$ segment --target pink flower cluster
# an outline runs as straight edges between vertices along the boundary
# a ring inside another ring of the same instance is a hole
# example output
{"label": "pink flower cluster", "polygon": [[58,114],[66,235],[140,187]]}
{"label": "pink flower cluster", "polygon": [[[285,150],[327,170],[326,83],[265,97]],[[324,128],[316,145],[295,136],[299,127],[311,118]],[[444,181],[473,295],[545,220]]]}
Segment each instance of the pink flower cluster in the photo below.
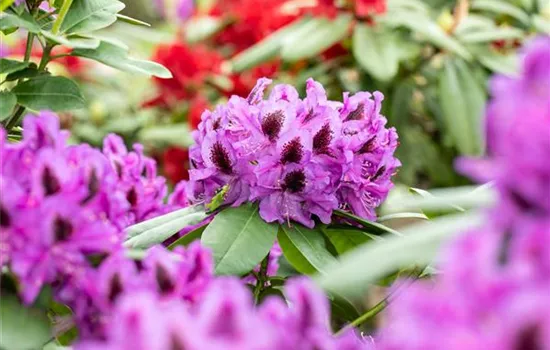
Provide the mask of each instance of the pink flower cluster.
{"label": "pink flower cluster", "polygon": [[393,155],[398,143],[395,129],[385,127],[386,120],[380,113],[383,95],[377,91],[373,94],[361,92],[351,96],[345,93],[343,103],[329,100],[321,84],[311,79],[307,81],[306,98],[300,99],[297,91],[290,85],[275,85],[268,98],[264,99],[263,95],[271,80],[262,77],[247,98],[232,96],[227,103],[203,114],[198,130],[193,133],[196,144],[190,148],[191,167],[190,171],[189,196],[192,201],[209,201],[225,184],[230,187],[224,202],[237,206],[247,201],[259,201],[261,217],[268,222],[277,221],[281,223],[293,220],[309,227],[314,227],[314,216],[324,223],[330,223],[333,210],[340,208],[371,220],[376,218],[375,208],[384,200],[393,184],[391,179],[400,163]]}
{"label": "pink flower cluster", "polygon": [[489,105],[487,117],[488,157],[480,160],[462,160],[459,164],[462,169],[481,180],[493,180],[502,200],[491,212],[484,228],[470,232],[456,240],[444,251],[441,266],[442,274],[432,283],[416,283],[389,306],[389,321],[378,336],[378,349],[386,350],[487,349],[511,350],[526,349],[550,349],[550,164],[547,159],[550,152],[550,37],[535,39],[526,49],[521,76],[517,78],[497,77],[492,82],[493,99]]}

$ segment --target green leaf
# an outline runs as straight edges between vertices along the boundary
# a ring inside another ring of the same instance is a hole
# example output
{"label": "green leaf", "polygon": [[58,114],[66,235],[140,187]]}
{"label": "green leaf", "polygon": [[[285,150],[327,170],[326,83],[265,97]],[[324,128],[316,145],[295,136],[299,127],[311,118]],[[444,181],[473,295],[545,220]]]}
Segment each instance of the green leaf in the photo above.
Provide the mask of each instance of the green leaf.
{"label": "green leaf", "polygon": [[4,91],[0,91],[0,121],[4,121],[3,120],[10,116],[17,102],[17,98],[16,97],[12,92],[6,90]]}
{"label": "green leaf", "polygon": [[339,255],[343,254],[367,242],[380,240],[383,238],[373,235],[369,234],[357,229],[351,228],[323,228],[322,231],[329,240],[333,245]]}
{"label": "green leaf", "polygon": [[117,14],[116,17],[123,22],[125,22],[134,25],[147,27],[151,27],[152,26],[148,23],[131,17],[120,14]]}
{"label": "green leaf", "polygon": [[35,33],[40,33],[41,29],[34,19],[29,13],[25,11],[19,17],[16,14],[4,12],[0,13],[0,30],[8,30],[14,28],[22,28],[26,29],[30,32]]}
{"label": "green leaf", "polygon": [[32,63],[30,63],[32,64],[28,67],[9,74],[6,77],[6,81],[13,81],[21,79],[32,78],[40,76],[46,76],[51,74],[47,71],[44,71],[38,70],[36,64]]}
{"label": "green leaf", "polygon": [[335,210],[334,215],[351,220],[362,225],[367,232],[377,235],[386,234],[390,234],[398,236],[402,236],[403,234],[393,229],[376,222],[374,222],[367,220],[345,211],[339,210]]}
{"label": "green leaf", "polygon": [[100,40],[95,38],[82,36],[78,35],[74,35],[70,37],[60,36],[62,35],[56,35],[51,32],[43,30],[41,33],[48,41],[59,45],[63,45],[69,48],[78,49],[94,49],[98,48],[100,44]]}
{"label": "green leaf", "polygon": [[284,60],[292,62],[317,56],[319,54],[345,38],[348,34],[350,26],[352,20],[351,15],[339,15],[334,21],[329,21],[325,19],[314,19],[320,23],[309,31],[306,31],[294,36],[291,40],[283,44],[281,55]]}
{"label": "green leaf", "polygon": [[29,66],[31,62],[24,62],[6,59],[2,58],[1,60],[0,58],[0,74],[8,74],[19,71]]}
{"label": "green leaf", "polygon": [[461,154],[466,155],[480,155],[483,151],[483,141],[481,129],[481,119],[483,115],[486,96],[484,90],[478,83],[467,65],[462,61],[458,59],[447,59],[444,64],[444,70],[439,79],[439,96],[447,131],[450,135],[455,145]]}
{"label": "green leaf", "polygon": [[360,297],[369,286],[381,278],[403,267],[414,265],[426,265],[431,262],[442,244],[457,234],[472,228],[481,226],[484,221],[484,216],[478,213],[470,213],[443,217],[430,221],[413,225],[403,231],[404,237],[392,236],[383,241],[365,245],[342,256],[339,262],[326,267],[326,273],[316,278],[320,285],[329,292],[352,298]]}
{"label": "green leaf", "polygon": [[499,27],[491,28],[469,32],[463,34],[459,36],[459,39],[466,44],[491,42],[498,40],[506,40],[523,38],[525,35],[523,31],[519,29],[515,28]]}
{"label": "green leaf", "polygon": [[506,54],[501,53],[491,49],[491,48],[484,45],[474,48],[472,46],[471,50],[479,61],[487,68],[494,72],[504,74],[510,76],[516,76],[519,72],[520,61],[517,53],[513,52]]}
{"label": "green leaf", "polygon": [[390,81],[397,73],[399,65],[399,48],[395,39],[395,35],[385,32],[380,28],[376,28],[363,24],[358,24],[355,28],[353,36],[353,53],[355,58],[362,67],[371,75],[376,79],[382,81]]}
{"label": "green leaf", "polygon": [[259,209],[257,205],[246,204],[236,208],[228,208],[218,213],[203,233],[201,240],[202,244],[212,250],[215,263],[215,270],[218,275],[242,275],[249,272],[262,261],[274,244],[277,233],[277,225],[265,222],[259,215]]}
{"label": "green leaf", "polygon": [[4,11],[5,10],[14,3],[15,0],[1,0],[0,3],[0,11]]}
{"label": "green leaf", "polygon": [[61,27],[61,33],[82,33],[89,32],[104,28],[114,23],[117,19],[117,13],[124,9],[125,5],[121,2],[116,0],[74,0],[65,18]]}
{"label": "green leaf", "polygon": [[330,301],[331,311],[332,318],[337,318],[344,322],[349,322],[360,317],[360,315],[356,307],[348,300],[342,297],[335,295],[331,295],[327,295]]}
{"label": "green leaf", "polygon": [[171,244],[169,245],[168,249],[173,250],[175,247],[180,246],[187,246],[191,244],[193,242],[201,239],[203,233],[207,226],[208,225],[204,225],[186,234],[175,241]]}
{"label": "green leaf", "polygon": [[95,49],[74,49],[70,55],[88,58],[120,70],[133,73],[137,73],[156,76],[160,78],[171,78],[172,74],[166,68],[159,64],[154,62],[144,60],[140,60],[128,57],[128,50],[122,47],[106,41],[101,41],[100,45]]}
{"label": "green leaf", "polygon": [[60,111],[85,108],[85,101],[77,84],[73,81],[67,78],[50,76],[42,76],[34,78],[21,83],[14,87],[12,91],[17,97],[18,103],[32,110],[36,111],[45,109],[55,111]]}
{"label": "green leaf", "polygon": [[152,246],[163,242],[184,228],[198,224],[208,216],[202,206],[194,206],[175,211],[128,227],[125,231],[127,236],[123,246],[139,249],[148,248]]}
{"label": "green leaf", "polygon": [[521,9],[505,1],[499,0],[476,0],[472,2],[471,7],[474,10],[482,10],[492,12],[499,14],[503,14],[507,15],[516,19],[524,24],[529,24],[529,16]]}
{"label": "green leaf", "polygon": [[304,274],[311,274],[317,272],[324,273],[326,266],[336,260],[329,252],[326,247],[324,238],[320,228],[309,229],[301,225],[293,223],[291,228],[286,225],[281,225],[278,234],[278,240],[284,255],[295,269]]}
{"label": "green leaf", "polygon": [[192,18],[186,21],[185,26],[184,34],[187,42],[192,43],[199,42],[209,38],[223,28],[224,22],[218,18],[210,16],[199,16],[201,17]]}
{"label": "green leaf", "polygon": [[0,348],[14,350],[24,350],[41,348],[51,337],[51,333],[49,321],[47,315],[40,310],[23,306],[19,302],[16,297],[3,292],[0,298]]}
{"label": "green leaf", "polygon": [[310,23],[316,24],[309,18],[307,19],[300,19],[278,30],[251,47],[235,56],[231,61],[232,70],[236,72],[240,72],[251,68],[259,64],[267,61],[275,57],[280,50],[282,43],[291,39],[295,33],[299,33],[303,28],[313,25]]}
{"label": "green leaf", "polygon": [[178,145],[186,148],[192,145],[194,142],[191,136],[191,131],[187,123],[180,123],[182,124],[165,125],[161,125],[145,128],[140,131],[138,135],[138,139],[143,142],[150,142],[165,145]]}
{"label": "green leaf", "polygon": [[534,15],[532,18],[533,26],[537,31],[541,33],[550,34],[550,18],[546,18],[542,16],[538,15]]}

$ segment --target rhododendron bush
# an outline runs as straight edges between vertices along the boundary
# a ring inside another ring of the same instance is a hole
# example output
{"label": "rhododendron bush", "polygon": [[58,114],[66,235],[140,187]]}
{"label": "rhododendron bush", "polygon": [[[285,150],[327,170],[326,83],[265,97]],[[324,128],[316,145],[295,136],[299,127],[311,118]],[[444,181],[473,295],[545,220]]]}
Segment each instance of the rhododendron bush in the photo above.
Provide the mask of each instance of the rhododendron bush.
{"label": "rhododendron bush", "polygon": [[182,0],[128,1],[108,0],[3,0],[0,21],[0,268],[0,349],[315,350],[550,349],[550,89],[549,8],[545,1],[447,0],[261,0],[200,1]]}

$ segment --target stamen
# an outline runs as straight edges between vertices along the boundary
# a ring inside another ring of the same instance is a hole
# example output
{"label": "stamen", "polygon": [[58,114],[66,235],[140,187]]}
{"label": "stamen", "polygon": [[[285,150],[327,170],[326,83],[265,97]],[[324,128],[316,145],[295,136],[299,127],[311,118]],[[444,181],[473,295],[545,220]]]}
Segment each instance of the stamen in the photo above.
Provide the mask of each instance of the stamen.
{"label": "stamen", "polygon": [[296,163],[300,162],[303,156],[303,147],[298,136],[287,143],[283,147],[282,156],[281,160],[283,164],[290,163]]}
{"label": "stamen", "polygon": [[212,147],[210,155],[210,159],[215,166],[223,173],[228,174],[232,174],[233,172],[231,162],[227,151],[220,142],[216,142]]}
{"label": "stamen", "polygon": [[279,135],[282,128],[283,122],[285,117],[282,111],[275,111],[275,112],[267,114],[267,116],[263,119],[261,127],[263,132],[268,138],[271,141],[275,140]]}
{"label": "stamen", "polygon": [[316,154],[329,154],[330,152],[329,146],[331,141],[333,137],[333,133],[331,129],[329,124],[327,123],[317,132],[313,139],[313,149]]}

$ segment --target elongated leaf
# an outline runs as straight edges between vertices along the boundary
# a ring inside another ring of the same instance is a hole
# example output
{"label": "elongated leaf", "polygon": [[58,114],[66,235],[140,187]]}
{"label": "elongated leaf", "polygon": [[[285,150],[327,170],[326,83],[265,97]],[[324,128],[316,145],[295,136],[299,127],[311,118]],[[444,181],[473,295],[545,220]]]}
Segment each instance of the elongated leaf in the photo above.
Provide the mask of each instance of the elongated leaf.
{"label": "elongated leaf", "polygon": [[503,74],[510,76],[516,76],[519,71],[519,59],[518,54],[513,52],[505,54],[492,50],[488,47],[484,45],[481,45],[477,47],[471,47],[472,51],[478,60],[487,68],[495,72]]}
{"label": "elongated leaf", "polygon": [[521,9],[505,1],[499,0],[474,0],[471,5],[472,9],[477,10],[483,10],[493,12],[499,14],[505,14],[510,16],[516,19],[525,24],[529,24],[529,16]]}
{"label": "elongated leaf", "polygon": [[280,50],[283,41],[288,40],[293,37],[295,33],[299,32],[303,27],[308,26],[312,19],[300,19],[280,29],[253,46],[235,56],[231,61],[233,71],[240,72],[251,68],[259,64],[267,61],[275,57]]}
{"label": "elongated leaf", "polygon": [[194,214],[204,212],[204,208],[200,205],[196,205],[174,211],[167,214],[156,217],[131,226],[125,229],[126,237],[127,240],[140,235],[155,228],[170,222],[174,220]]}
{"label": "elongated leaf", "polygon": [[483,215],[476,213],[470,213],[443,217],[424,223],[413,225],[404,230],[404,237],[392,236],[383,241],[365,245],[342,256],[340,261],[326,268],[326,273],[318,276],[317,280],[324,289],[330,292],[352,298],[359,297],[373,283],[384,276],[401,268],[413,265],[428,265],[432,260],[443,242],[468,229],[480,226],[483,221]]}
{"label": "elongated leaf", "polygon": [[15,95],[11,92],[6,90],[7,91],[0,91],[0,121],[3,121],[5,119],[9,116],[10,116],[17,102],[17,99]]}
{"label": "elongated leaf", "polygon": [[70,55],[88,58],[120,70],[128,72],[137,73],[156,76],[162,78],[171,78],[172,74],[164,67],[157,63],[149,61],[135,59],[128,57],[127,49],[106,41],[101,41],[100,45],[95,49],[74,49]]}
{"label": "elongated leaf", "polygon": [[378,222],[382,222],[401,219],[413,219],[428,220],[428,217],[422,213],[409,212],[405,212],[403,213],[397,213],[385,215],[381,217],[378,218]]}
{"label": "elongated leaf", "polygon": [[294,268],[300,272],[306,274],[310,274],[315,272],[324,273],[326,266],[336,260],[327,250],[324,241],[323,234],[319,228],[309,229],[298,224],[292,224],[292,228],[282,224],[278,234],[278,239],[284,255]]}
{"label": "elongated leaf", "polygon": [[241,275],[250,271],[262,261],[274,244],[277,233],[277,225],[265,222],[259,215],[259,209],[257,205],[246,204],[236,208],[229,208],[219,212],[202,234],[201,243],[212,250],[215,263],[215,272],[220,275]]}
{"label": "elongated leaf", "polygon": [[61,29],[61,33],[84,33],[93,31],[107,27],[117,20],[117,13],[122,10],[125,6],[122,2],[115,0],[74,0],[68,13],[63,22]]}
{"label": "elongated leaf", "polygon": [[399,62],[399,50],[394,39],[396,37],[379,29],[373,28],[364,24],[360,24],[355,27],[353,38],[353,53],[355,58],[362,67],[371,75],[378,80],[383,81],[389,81],[395,76],[398,70]]}
{"label": "elongated leaf", "polygon": [[378,235],[383,234],[392,234],[398,236],[403,236],[400,232],[376,222],[369,221],[347,212],[341,210],[337,210],[333,212],[337,216],[348,219],[355,222],[360,224],[364,227],[366,231],[372,234]]}
{"label": "elongated leaf", "polygon": [[12,13],[4,12],[0,13],[0,30],[7,30],[13,28],[23,28],[33,33],[40,33],[41,29],[34,19],[27,11],[18,16]]}
{"label": "elongated leaf", "polygon": [[161,224],[153,227],[124,241],[124,246],[126,247],[138,249],[145,249],[157,244],[160,244],[181,230],[187,227],[197,225],[209,216],[203,211],[199,211],[186,215],[180,215],[176,217],[172,216],[170,220],[168,220]]}
{"label": "elongated leaf", "polygon": [[466,44],[491,42],[498,40],[506,40],[523,38],[525,35],[523,31],[519,29],[515,28],[508,28],[505,27],[501,28],[492,28],[474,31],[466,33],[460,35],[459,39]]}
{"label": "elongated leaf", "polygon": [[28,67],[9,74],[6,77],[6,81],[15,81],[20,79],[33,78],[41,76],[46,76],[51,74],[47,71],[44,71],[38,70],[36,65],[33,63]]}
{"label": "elongated leaf", "polygon": [[170,245],[168,248],[173,249],[178,246],[187,246],[193,242],[201,239],[203,233],[207,226],[208,225],[204,225],[192,231],[181,237]]}
{"label": "elongated leaf", "polygon": [[130,24],[140,26],[148,27],[152,26],[148,23],[131,17],[120,14],[117,14],[116,16],[120,21],[125,22]]}
{"label": "elongated leaf", "polygon": [[77,84],[71,80],[63,77],[45,76],[41,76],[26,81],[17,85],[12,91],[17,97],[18,103],[32,110],[44,110],[60,111],[85,108],[85,101]]}
{"label": "elongated leaf", "polygon": [[24,350],[41,348],[52,336],[51,334],[49,321],[46,314],[40,310],[22,306],[15,296],[8,295],[7,293],[3,293],[0,297],[0,348],[14,350]]}
{"label": "elongated leaf", "polygon": [[[324,23],[316,29],[306,33],[283,45],[281,55],[284,60],[291,62],[313,57],[324,51],[343,39],[348,35],[350,25],[352,18],[348,15],[340,15],[335,20]],[[295,44],[295,40],[301,41],[301,44],[297,45]]]}
{"label": "elongated leaf", "polygon": [[19,71],[23,69],[24,69],[30,65],[30,62],[24,62],[7,59],[3,58],[1,59],[0,60],[0,74],[8,74]]}
{"label": "elongated leaf", "polygon": [[369,234],[357,229],[353,229],[324,228],[322,231],[332,244],[340,255],[345,253],[365,243],[372,241],[382,240],[382,238],[374,235]]}
{"label": "elongated leaf", "polygon": [[481,119],[483,112],[486,97],[484,90],[477,82],[473,74],[463,61],[448,59],[445,63],[443,72],[440,77],[439,84],[440,101],[446,125],[446,130],[450,135],[455,145],[461,154],[466,155],[477,155],[481,154],[483,150],[481,129]]}

